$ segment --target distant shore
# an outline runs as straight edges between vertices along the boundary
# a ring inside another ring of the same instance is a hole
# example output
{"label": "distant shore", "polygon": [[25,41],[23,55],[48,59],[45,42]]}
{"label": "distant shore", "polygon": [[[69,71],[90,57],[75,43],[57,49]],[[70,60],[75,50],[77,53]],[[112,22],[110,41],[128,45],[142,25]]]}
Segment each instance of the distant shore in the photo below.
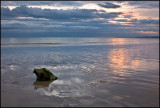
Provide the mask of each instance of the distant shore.
{"label": "distant shore", "polygon": [[58,45],[63,43],[5,43],[7,44],[2,43],[1,45],[35,45],[44,44],[49,45],[47,44],[54,45]]}
{"label": "distant shore", "polygon": [[25,37],[30,38],[37,38],[41,37],[45,38],[49,37],[60,38],[159,38],[159,36],[118,36],[120,37],[116,36],[1,36],[1,38],[18,38],[16,37],[21,38],[27,38]]}

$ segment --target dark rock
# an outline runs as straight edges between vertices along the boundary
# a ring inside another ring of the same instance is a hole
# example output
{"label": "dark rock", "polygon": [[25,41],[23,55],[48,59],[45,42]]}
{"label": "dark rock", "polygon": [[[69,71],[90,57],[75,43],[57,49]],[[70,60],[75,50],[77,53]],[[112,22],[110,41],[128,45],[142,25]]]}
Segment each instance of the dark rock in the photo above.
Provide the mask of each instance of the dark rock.
{"label": "dark rock", "polygon": [[33,73],[35,73],[37,77],[37,81],[50,81],[55,80],[58,78],[50,72],[50,71],[45,68],[40,68],[42,69],[34,69]]}

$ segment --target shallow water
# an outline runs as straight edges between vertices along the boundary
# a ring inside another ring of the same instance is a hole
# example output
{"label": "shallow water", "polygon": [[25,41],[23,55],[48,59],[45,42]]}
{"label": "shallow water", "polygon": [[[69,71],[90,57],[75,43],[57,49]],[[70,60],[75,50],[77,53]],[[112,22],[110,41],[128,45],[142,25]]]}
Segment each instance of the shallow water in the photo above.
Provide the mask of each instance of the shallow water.
{"label": "shallow water", "polygon": [[[65,106],[63,107],[72,106],[124,106],[122,107],[129,106],[159,106],[159,39],[135,38],[53,38],[49,37],[45,38],[39,38],[35,37],[33,38],[2,38],[1,47],[1,105],[4,106]],[[36,81],[36,77],[33,73],[34,68],[40,68],[45,67],[54,73],[59,78],[51,83],[47,81],[43,82]]]}

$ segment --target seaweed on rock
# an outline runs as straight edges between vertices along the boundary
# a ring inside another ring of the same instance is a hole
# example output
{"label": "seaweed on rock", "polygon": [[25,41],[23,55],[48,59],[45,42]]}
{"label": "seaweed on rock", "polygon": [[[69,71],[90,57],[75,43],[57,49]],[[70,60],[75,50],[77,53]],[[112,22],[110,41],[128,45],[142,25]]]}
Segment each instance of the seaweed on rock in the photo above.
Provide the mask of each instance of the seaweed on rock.
{"label": "seaweed on rock", "polygon": [[56,76],[51,73],[53,72],[51,72],[45,68],[40,68],[42,69],[34,69],[33,73],[35,73],[37,77],[37,81],[48,81],[55,80],[58,78]]}

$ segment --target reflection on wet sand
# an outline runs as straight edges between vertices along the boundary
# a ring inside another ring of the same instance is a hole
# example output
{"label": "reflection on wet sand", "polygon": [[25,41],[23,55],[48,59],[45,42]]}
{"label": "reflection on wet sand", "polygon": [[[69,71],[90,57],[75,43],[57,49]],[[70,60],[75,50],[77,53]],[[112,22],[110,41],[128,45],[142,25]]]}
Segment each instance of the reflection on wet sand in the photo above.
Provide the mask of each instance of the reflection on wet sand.
{"label": "reflection on wet sand", "polygon": [[[124,67],[130,64],[131,60],[132,61],[127,49],[121,48],[115,47],[117,48],[112,49],[109,53],[108,57],[110,62],[110,67],[115,70],[113,71],[116,75],[117,74],[124,76],[126,74],[124,70]],[[115,39],[117,38],[112,38],[112,45],[122,45],[124,44],[124,40],[126,39],[119,38]]]}
{"label": "reflection on wet sand", "polygon": [[49,84],[54,81],[36,81],[32,84],[34,85],[34,89],[43,88],[49,87]]}
{"label": "reflection on wet sand", "polygon": [[130,61],[131,57],[130,59],[129,56],[125,49],[119,48],[121,49],[113,49],[110,53],[109,58],[110,56],[110,62],[111,60],[112,64],[116,64],[118,66],[123,66],[129,63],[131,60]]}
{"label": "reflection on wet sand", "polygon": [[[125,73],[124,68],[129,65],[130,65],[130,64],[132,60],[131,55],[130,55],[128,50],[123,48],[116,48],[118,47],[115,48],[110,51],[108,56],[110,63],[111,68],[115,70],[113,72],[116,74],[118,74],[122,76],[126,75],[128,73]],[[119,38],[115,39],[117,38],[112,38],[112,45],[123,45],[125,40],[124,38]]]}
{"label": "reflection on wet sand", "polygon": [[51,96],[65,97],[74,96],[79,96],[77,97],[85,95],[85,93],[82,93],[81,88],[82,90],[82,85],[80,85],[78,84],[82,82],[77,80],[79,79],[75,78],[72,78],[68,79],[60,80],[60,79],[52,81],[36,81],[33,83],[34,87],[35,90],[40,92],[42,95]]}
{"label": "reflection on wet sand", "polygon": [[125,43],[125,39],[123,38],[111,38],[112,45],[124,45]]}
{"label": "reflection on wet sand", "polygon": [[[145,71],[151,69],[156,69],[158,65],[156,60],[152,59],[135,58],[135,56],[140,55],[142,55],[143,49],[145,47],[139,47],[138,49],[130,48],[121,48],[117,46],[118,47],[116,47],[110,51],[108,56],[110,64],[110,67],[115,70],[113,72],[116,74],[120,74],[118,75],[124,76],[129,74],[129,71],[126,69],[134,70],[132,71],[140,70]],[[123,42],[126,40],[124,39],[120,39],[122,38],[117,39],[117,40],[113,38],[113,45],[123,45]],[[145,54],[147,54],[146,52]],[[151,67],[148,67],[149,66]]]}
{"label": "reflection on wet sand", "polygon": [[[129,44],[133,40],[128,41],[124,39],[120,40],[121,39],[113,39],[113,47],[111,44],[110,39],[106,39],[109,44],[110,45],[97,45],[93,46],[89,45],[83,46],[76,46],[46,47],[4,47],[2,49],[2,84],[2,106],[69,106],[69,104],[73,103],[72,107],[73,106],[118,106],[126,107],[125,106],[131,107],[136,106],[158,106],[159,98],[158,99],[159,91],[159,48],[158,44],[150,39],[146,40],[142,39],[137,39],[138,41],[133,41],[140,44]],[[34,68],[39,68],[41,67],[45,67],[55,73],[59,79],[55,81],[51,82],[43,82],[35,81],[36,77],[32,72]],[[93,39],[93,43],[98,41]],[[103,43],[105,39],[101,39]]]}
{"label": "reflection on wet sand", "polygon": [[113,73],[123,76],[127,75],[127,73],[125,71],[125,66],[126,68],[129,64],[130,66],[131,61],[132,61],[128,53],[125,49],[119,48],[120,49],[115,49],[111,50],[108,57],[109,57],[110,65],[111,68],[114,69]]}
{"label": "reflection on wet sand", "polygon": [[[148,59],[147,61],[147,59],[139,58],[133,58],[137,53],[141,53],[137,51],[139,50],[134,51],[134,49],[128,49],[120,48],[116,48],[118,49],[114,49],[110,51],[108,57],[110,62],[110,66],[114,69],[119,71],[117,72],[119,72],[128,68],[129,69],[137,70],[141,70],[145,71],[146,70],[158,68],[157,60],[152,59]],[[147,66],[150,65],[150,67]]]}

